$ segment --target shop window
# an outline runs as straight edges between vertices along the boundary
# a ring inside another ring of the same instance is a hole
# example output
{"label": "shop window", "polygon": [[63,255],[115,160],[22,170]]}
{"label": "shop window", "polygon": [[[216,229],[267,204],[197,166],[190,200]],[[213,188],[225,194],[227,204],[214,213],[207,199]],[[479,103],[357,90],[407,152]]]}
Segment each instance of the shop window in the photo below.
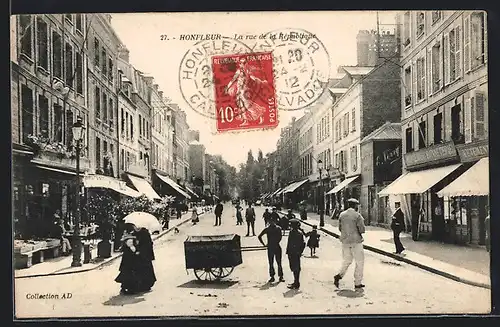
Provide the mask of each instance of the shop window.
{"label": "shop window", "polygon": [[426,121],[423,121],[419,123],[419,149],[425,148],[427,144],[427,134]]}
{"label": "shop window", "polygon": [[423,35],[425,31],[425,13],[423,12],[417,12],[416,15],[416,36],[419,37]]}
{"label": "shop window", "polygon": [[74,85],[73,80],[74,69],[73,66],[73,47],[68,43],[66,43],[65,48],[65,77],[66,83],[69,87],[73,88]]}
{"label": "shop window", "polygon": [[485,24],[485,17],[483,12],[476,12],[471,15],[470,20],[471,28],[470,32],[471,36],[471,69],[474,69],[485,63],[486,47],[485,35],[486,31]]}
{"label": "shop window", "polygon": [[101,168],[101,141],[99,137],[96,137],[95,151],[96,161],[96,168]]}
{"label": "shop window", "polygon": [[452,133],[451,137],[455,144],[461,144],[465,143],[464,130],[464,122],[462,109],[460,105],[455,105],[457,106],[452,107],[451,117],[451,121]]}
{"label": "shop window", "polygon": [[20,41],[21,53],[29,58],[32,58],[32,44],[33,40],[32,29],[32,15],[21,15],[19,19],[20,25]]}
{"label": "shop window", "polygon": [[438,144],[442,143],[443,137],[443,117],[442,113],[441,113],[434,115],[434,125],[433,123],[434,129],[434,144]]}
{"label": "shop window", "polygon": [[62,108],[59,104],[55,103],[54,103],[53,107],[54,115],[54,123],[53,134],[54,140],[58,142],[62,142],[63,140],[63,135],[62,131],[63,123],[62,118],[63,120],[62,113]]}
{"label": "shop window", "polygon": [[426,58],[422,57],[417,60],[417,101],[421,101],[421,100],[425,99],[426,93],[425,95],[426,85],[426,77],[427,73],[425,68],[425,59]]}
{"label": "shop window", "polygon": [[441,87],[442,86],[441,81],[441,76],[442,58],[441,43],[439,42],[432,47],[431,53],[432,63],[431,70],[433,71],[431,72],[432,80],[432,91],[434,92],[438,91]]}
{"label": "shop window", "polygon": [[41,95],[40,94],[38,98],[39,112],[39,129],[40,135],[46,138],[49,138],[49,109],[48,100],[45,96]]}
{"label": "shop window", "polygon": [[76,89],[77,93],[83,95],[83,64],[82,55],[80,52],[76,52],[76,77]]}
{"label": "shop window", "polygon": [[406,147],[406,152],[408,153],[414,151],[413,144],[413,131],[411,127],[407,128],[405,133]]}
{"label": "shop window", "polygon": [[95,118],[99,120],[100,120],[101,116],[101,93],[100,88],[96,86],[95,89],[94,101],[95,111]]}
{"label": "shop window", "polygon": [[60,79],[62,79],[63,63],[63,52],[62,39],[60,34],[54,31],[52,34],[52,68],[54,77],[56,77]]}
{"label": "shop window", "polygon": [[408,107],[412,105],[412,75],[411,66],[409,66],[405,68],[404,77],[404,85],[405,103],[405,107]]}
{"label": "shop window", "polygon": [[40,16],[37,20],[37,40],[38,52],[37,65],[48,71],[48,25]]}
{"label": "shop window", "polygon": [[33,101],[33,91],[27,86],[23,84],[21,90],[21,96],[22,118],[22,123],[23,141],[26,143],[28,140],[26,136],[34,134],[33,125],[34,114]]}
{"label": "shop window", "polygon": [[83,15],[81,14],[75,14],[75,22],[76,30],[81,33],[83,34]]}

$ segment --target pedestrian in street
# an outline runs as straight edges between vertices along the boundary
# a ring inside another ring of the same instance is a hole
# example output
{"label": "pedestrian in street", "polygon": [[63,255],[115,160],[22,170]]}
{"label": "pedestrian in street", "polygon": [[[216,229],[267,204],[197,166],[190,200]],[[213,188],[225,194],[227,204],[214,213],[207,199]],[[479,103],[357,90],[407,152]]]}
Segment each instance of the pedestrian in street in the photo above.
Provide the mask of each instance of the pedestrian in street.
{"label": "pedestrian in street", "polygon": [[317,229],[317,225],[313,225],[313,227],[312,231],[309,232],[304,235],[308,237],[307,245],[310,249],[311,257],[315,257],[316,249],[317,248],[319,247],[319,242],[320,236],[318,233]]}
{"label": "pedestrian in street", "polygon": [[293,289],[300,289],[300,280],[299,282],[301,267],[301,258],[305,245],[303,232],[300,229],[300,221],[296,219],[292,219],[290,222],[290,232],[287,245],[286,252],[288,256],[289,265],[290,269],[293,273],[294,279],[293,283],[288,285],[288,288]]}
{"label": "pedestrian in street", "polygon": [[163,218],[163,229],[169,229],[170,214],[169,213],[168,209],[167,207],[164,211]]}
{"label": "pedestrian in street", "polygon": [[271,213],[270,213],[268,208],[266,208],[264,214],[263,213],[263,217],[265,224],[265,226],[268,226],[271,215]]}
{"label": "pedestrian in street", "polygon": [[192,209],[192,213],[191,218],[192,224],[195,225],[199,220],[198,210],[196,205],[194,205]]}
{"label": "pedestrian in street", "polygon": [[182,212],[183,206],[181,202],[178,202],[176,205],[176,218],[179,219],[182,217]]}
{"label": "pedestrian in street", "polygon": [[243,208],[238,204],[236,204],[236,216],[237,220],[236,225],[241,225],[243,224],[242,213]]}
{"label": "pedestrian in street", "polygon": [[274,220],[275,223],[278,223],[280,221],[280,217],[278,213],[277,208],[278,207],[274,206],[272,207],[272,211],[270,215],[270,220]]}
{"label": "pedestrian in street", "polygon": [[148,230],[144,228],[139,228],[132,224],[127,224],[123,239],[124,244],[122,260],[119,269],[120,273],[114,280],[121,284],[121,291],[126,294],[133,294],[139,292],[149,292],[156,281],[156,278],[152,262],[155,258],[151,236]]}
{"label": "pedestrian in street", "polygon": [[221,224],[221,218],[223,210],[223,206],[220,200],[217,200],[217,203],[215,207],[214,212],[216,220],[215,221],[215,225],[213,226],[220,226]]}
{"label": "pedestrian in street", "polygon": [[339,217],[339,229],[341,233],[340,238],[342,245],[342,256],[343,260],[342,265],[338,273],[334,277],[334,283],[336,287],[339,287],[339,282],[343,277],[354,259],[356,264],[354,274],[355,289],[360,289],[366,286],[362,284],[364,264],[363,236],[362,235],[365,231],[364,219],[358,211],[359,200],[353,198],[347,199],[348,208],[341,213]]}
{"label": "pedestrian in street", "polygon": [[247,232],[246,237],[250,236],[250,227],[252,230],[252,236],[256,236],[255,231],[255,220],[256,214],[251,202],[248,202],[248,206],[246,210],[245,216],[247,224]]}
{"label": "pedestrian in street", "polygon": [[[258,237],[259,240],[262,245],[267,247],[267,251],[269,266],[269,270],[270,278],[268,283],[271,283],[275,281],[274,275],[275,277],[274,260],[277,264],[279,282],[285,282],[284,278],[282,266],[282,250],[280,244],[282,237],[282,232],[280,227],[276,223],[276,219],[270,219],[269,225],[262,230]],[[267,246],[263,241],[263,236],[266,235],[267,239]]]}
{"label": "pedestrian in street", "polygon": [[404,231],[405,229],[405,223],[404,214],[401,209],[400,202],[396,202],[395,205],[396,209],[393,215],[391,224],[391,228],[393,232],[394,243],[395,245],[396,250],[395,254],[401,254],[405,249],[400,239],[400,233]]}

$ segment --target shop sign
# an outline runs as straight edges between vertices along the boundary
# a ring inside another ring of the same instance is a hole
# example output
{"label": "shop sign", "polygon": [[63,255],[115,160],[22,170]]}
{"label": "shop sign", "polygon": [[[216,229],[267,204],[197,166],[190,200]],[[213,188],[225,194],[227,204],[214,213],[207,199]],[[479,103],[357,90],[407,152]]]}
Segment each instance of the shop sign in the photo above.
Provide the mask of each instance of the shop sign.
{"label": "shop sign", "polygon": [[484,141],[465,144],[461,145],[457,145],[457,149],[460,157],[461,162],[469,162],[478,160],[489,155],[488,142],[489,141],[485,140]]}
{"label": "shop sign", "polygon": [[406,153],[405,158],[406,168],[415,168],[419,166],[427,166],[431,164],[443,163],[451,161],[458,161],[457,151],[453,142],[446,143],[435,145],[414,152]]}

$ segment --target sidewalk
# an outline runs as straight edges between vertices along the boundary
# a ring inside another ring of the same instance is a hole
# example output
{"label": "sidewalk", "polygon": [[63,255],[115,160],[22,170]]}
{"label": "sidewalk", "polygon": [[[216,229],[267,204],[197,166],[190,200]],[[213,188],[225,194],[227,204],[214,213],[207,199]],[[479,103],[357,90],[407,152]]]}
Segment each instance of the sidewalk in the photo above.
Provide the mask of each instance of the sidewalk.
{"label": "sidewalk", "polygon": [[[122,252],[112,252],[111,257],[109,258],[97,258],[97,245],[93,245],[95,247],[91,250],[92,254],[92,258],[90,263],[84,264],[80,267],[71,267],[72,256],[64,256],[53,259],[49,259],[42,263],[34,264],[32,267],[24,269],[17,269],[13,272],[16,279],[23,278],[37,277],[55,275],[59,275],[84,272],[96,269],[109,263],[122,256]],[[171,231],[176,227],[180,226],[187,222],[191,219],[191,213],[189,212],[180,217],[182,219],[171,219],[170,222],[171,227],[157,235],[152,236],[153,241],[163,236]],[[83,260],[83,253],[82,255],[82,262]]]}
{"label": "sidewalk", "polygon": [[[485,288],[491,288],[490,271],[490,255],[484,248],[463,246],[450,244],[442,244],[437,242],[425,241],[416,242],[412,240],[411,235],[405,234],[401,236],[401,240],[406,249],[403,256],[395,254],[392,231],[384,228],[372,226],[366,226],[366,232],[363,236],[365,249],[378,253],[454,280],[464,283]],[[308,213],[308,219],[302,222],[307,225],[317,225],[319,229],[328,234],[337,238],[341,235],[338,226],[338,220],[333,220],[329,217],[325,216],[325,227],[319,228],[319,215],[312,213]]]}

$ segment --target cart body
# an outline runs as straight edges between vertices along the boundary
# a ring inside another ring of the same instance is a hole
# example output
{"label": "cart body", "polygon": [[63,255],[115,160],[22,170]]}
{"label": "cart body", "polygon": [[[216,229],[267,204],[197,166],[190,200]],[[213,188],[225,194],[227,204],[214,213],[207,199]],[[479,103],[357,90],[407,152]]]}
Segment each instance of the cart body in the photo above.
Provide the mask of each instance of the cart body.
{"label": "cart body", "polygon": [[227,234],[225,235],[195,236],[189,236],[184,243],[186,269],[205,269],[229,267],[234,267],[242,264],[241,242],[239,234]]}

